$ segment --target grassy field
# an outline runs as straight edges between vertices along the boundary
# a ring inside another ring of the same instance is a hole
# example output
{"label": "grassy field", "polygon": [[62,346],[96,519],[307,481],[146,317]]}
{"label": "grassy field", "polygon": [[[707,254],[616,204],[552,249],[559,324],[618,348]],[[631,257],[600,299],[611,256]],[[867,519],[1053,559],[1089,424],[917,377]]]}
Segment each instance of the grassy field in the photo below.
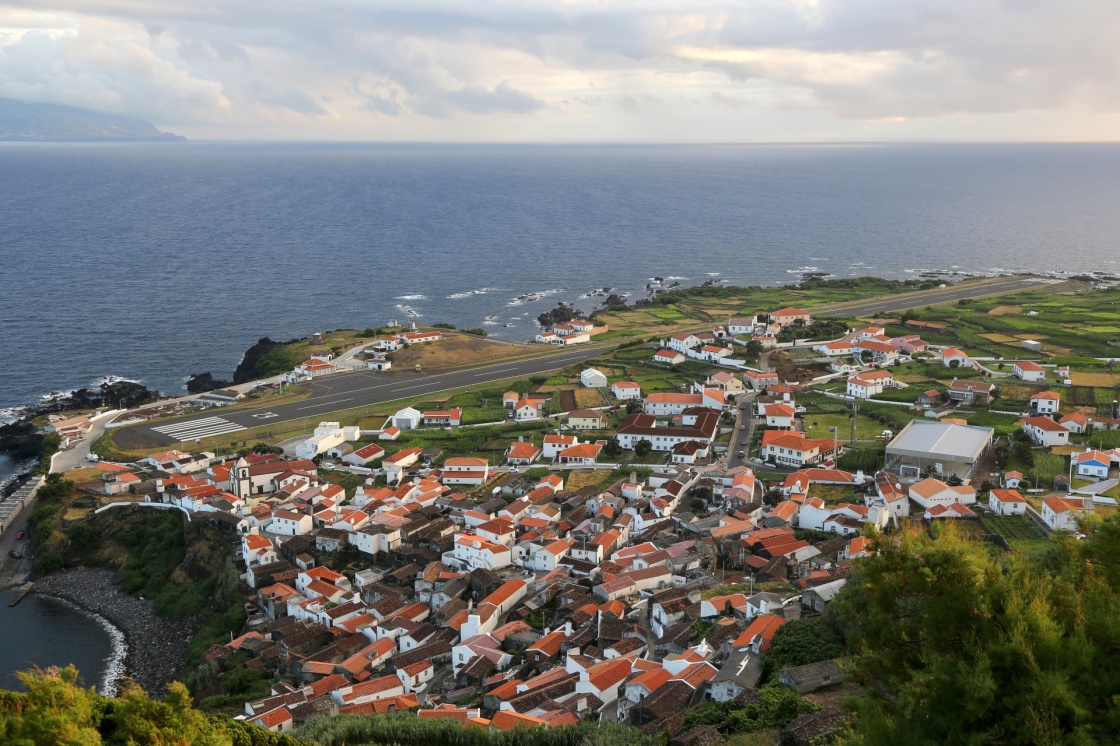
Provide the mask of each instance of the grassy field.
{"label": "grassy field", "polygon": [[[935,344],[954,344],[977,356],[987,355],[1015,359],[1043,359],[1052,362],[1064,362],[1053,358],[1061,356],[1079,357],[1078,364],[1099,369],[1104,365],[1090,358],[1116,355],[1116,342],[1120,341],[1120,289],[1094,290],[1081,283],[1070,281],[1014,294],[922,309],[905,314],[905,318],[945,324],[948,328],[943,334],[922,334],[923,338]],[[1025,338],[1043,341],[1043,352],[1033,353],[1020,345]],[[1082,385],[1114,385],[1115,379],[1110,377],[1077,381]],[[901,333],[905,328],[901,326],[888,327],[888,334]]]}
{"label": "grassy field", "polygon": [[935,290],[938,283],[930,281],[904,283],[873,278],[854,278],[782,287],[737,287],[715,286],[678,289],[658,296],[652,306],[600,312],[594,315],[597,321],[610,325],[612,330],[638,330],[644,333],[660,334],[716,323],[725,323],[729,317],[764,312],[786,306],[843,308],[843,304],[881,296]]}
{"label": "grassy field", "polygon": [[982,520],[986,527],[991,531],[1000,535],[1009,540],[1037,540],[1046,538],[1044,533],[1027,515],[985,515]]}
{"label": "grassy field", "polygon": [[529,358],[554,353],[556,349],[543,345],[518,345],[452,332],[444,331],[444,338],[438,342],[413,345],[389,354],[395,369],[410,369],[419,363],[426,370],[437,370],[477,364]]}
{"label": "grassy field", "polygon": [[[850,440],[851,426],[850,414],[844,413],[829,414],[823,413],[807,413],[804,418],[807,434],[812,437],[831,438],[832,434],[827,428],[832,427],[837,427],[837,435],[840,443],[845,443]],[[874,440],[880,435],[885,426],[860,413],[856,419],[856,440]]]}

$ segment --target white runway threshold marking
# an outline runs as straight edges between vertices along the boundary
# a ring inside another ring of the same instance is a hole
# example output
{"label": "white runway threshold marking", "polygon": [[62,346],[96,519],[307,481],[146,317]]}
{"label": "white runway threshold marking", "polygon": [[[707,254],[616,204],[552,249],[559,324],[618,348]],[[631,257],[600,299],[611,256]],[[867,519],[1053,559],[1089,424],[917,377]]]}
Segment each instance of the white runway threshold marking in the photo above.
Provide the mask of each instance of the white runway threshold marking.
{"label": "white runway threshold marking", "polygon": [[188,440],[209,437],[239,431],[247,428],[220,417],[210,417],[188,422],[177,423],[151,428],[155,431],[180,440]]}

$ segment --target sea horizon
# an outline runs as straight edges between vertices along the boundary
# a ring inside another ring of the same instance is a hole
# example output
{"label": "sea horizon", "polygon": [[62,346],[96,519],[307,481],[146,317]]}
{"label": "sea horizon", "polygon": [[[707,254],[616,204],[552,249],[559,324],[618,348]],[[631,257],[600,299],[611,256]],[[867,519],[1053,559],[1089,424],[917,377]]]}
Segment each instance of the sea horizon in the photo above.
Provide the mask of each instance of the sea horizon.
{"label": "sea horizon", "polygon": [[531,339],[537,315],[564,300],[589,313],[603,297],[587,294],[604,289],[641,298],[652,276],[691,286],[712,279],[736,285],[793,285],[808,271],[835,277],[870,275],[902,279],[931,270],[983,275],[1031,272],[1072,274],[1117,271],[1113,240],[1120,222],[1111,206],[1120,201],[1120,147],[1112,143],[543,143],[407,143],[193,141],[176,143],[28,143],[0,149],[5,240],[0,246],[14,312],[0,320],[0,331],[11,341],[13,372],[0,394],[3,409],[33,403],[45,394],[87,386],[108,375],[136,380],[170,395],[181,393],[188,375],[207,371],[228,378],[245,350],[259,338],[288,339],[326,330],[384,325],[391,319],[484,328],[498,339]]}

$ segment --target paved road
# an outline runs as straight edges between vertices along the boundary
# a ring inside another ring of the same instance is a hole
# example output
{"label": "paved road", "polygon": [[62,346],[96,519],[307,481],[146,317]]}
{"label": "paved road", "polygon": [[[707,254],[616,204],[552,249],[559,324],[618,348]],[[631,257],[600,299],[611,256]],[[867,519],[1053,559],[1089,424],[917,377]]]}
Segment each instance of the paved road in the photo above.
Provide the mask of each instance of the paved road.
{"label": "paved road", "polygon": [[249,409],[225,411],[219,408],[181,418],[134,426],[151,439],[154,445],[167,445],[306,418],[458,388],[523,377],[555,370],[601,355],[604,348],[589,348],[520,361],[512,361],[442,373],[417,373],[410,371],[386,373],[367,371],[324,377],[309,384],[313,390],[311,397],[301,401]]}
{"label": "paved road", "polygon": [[92,444],[104,433],[106,424],[122,410],[111,410],[91,418],[91,431],[70,448],[56,453],[51,462],[51,472],[65,472],[71,469],[88,467],[93,465],[86,458],[90,452]]}
{"label": "paved road", "polygon": [[[21,531],[25,531],[28,518],[34,505],[34,495],[27,499],[24,509],[12,519],[0,535],[0,588],[24,583],[30,571],[32,562],[30,541],[27,537],[20,539],[15,538]],[[13,497],[26,496],[38,485],[38,478],[33,478],[16,492]],[[24,556],[18,559],[9,557],[10,550],[15,550]]]}
{"label": "paved road", "polygon": [[1045,278],[1014,278],[1003,282],[993,283],[974,287],[948,288],[943,291],[916,297],[885,298],[869,300],[863,303],[836,310],[820,312],[814,315],[831,316],[865,316],[883,313],[908,310],[964,299],[972,299],[1029,289],[1056,282]]}

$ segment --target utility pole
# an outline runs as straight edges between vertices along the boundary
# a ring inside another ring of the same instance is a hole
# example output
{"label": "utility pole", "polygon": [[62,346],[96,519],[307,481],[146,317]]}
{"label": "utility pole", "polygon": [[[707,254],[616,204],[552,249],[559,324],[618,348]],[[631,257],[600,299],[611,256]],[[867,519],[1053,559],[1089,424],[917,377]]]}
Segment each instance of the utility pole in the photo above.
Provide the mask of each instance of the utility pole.
{"label": "utility pole", "polygon": [[854,449],[856,439],[856,425],[859,408],[858,400],[852,399],[852,409],[850,427],[850,442]]}

